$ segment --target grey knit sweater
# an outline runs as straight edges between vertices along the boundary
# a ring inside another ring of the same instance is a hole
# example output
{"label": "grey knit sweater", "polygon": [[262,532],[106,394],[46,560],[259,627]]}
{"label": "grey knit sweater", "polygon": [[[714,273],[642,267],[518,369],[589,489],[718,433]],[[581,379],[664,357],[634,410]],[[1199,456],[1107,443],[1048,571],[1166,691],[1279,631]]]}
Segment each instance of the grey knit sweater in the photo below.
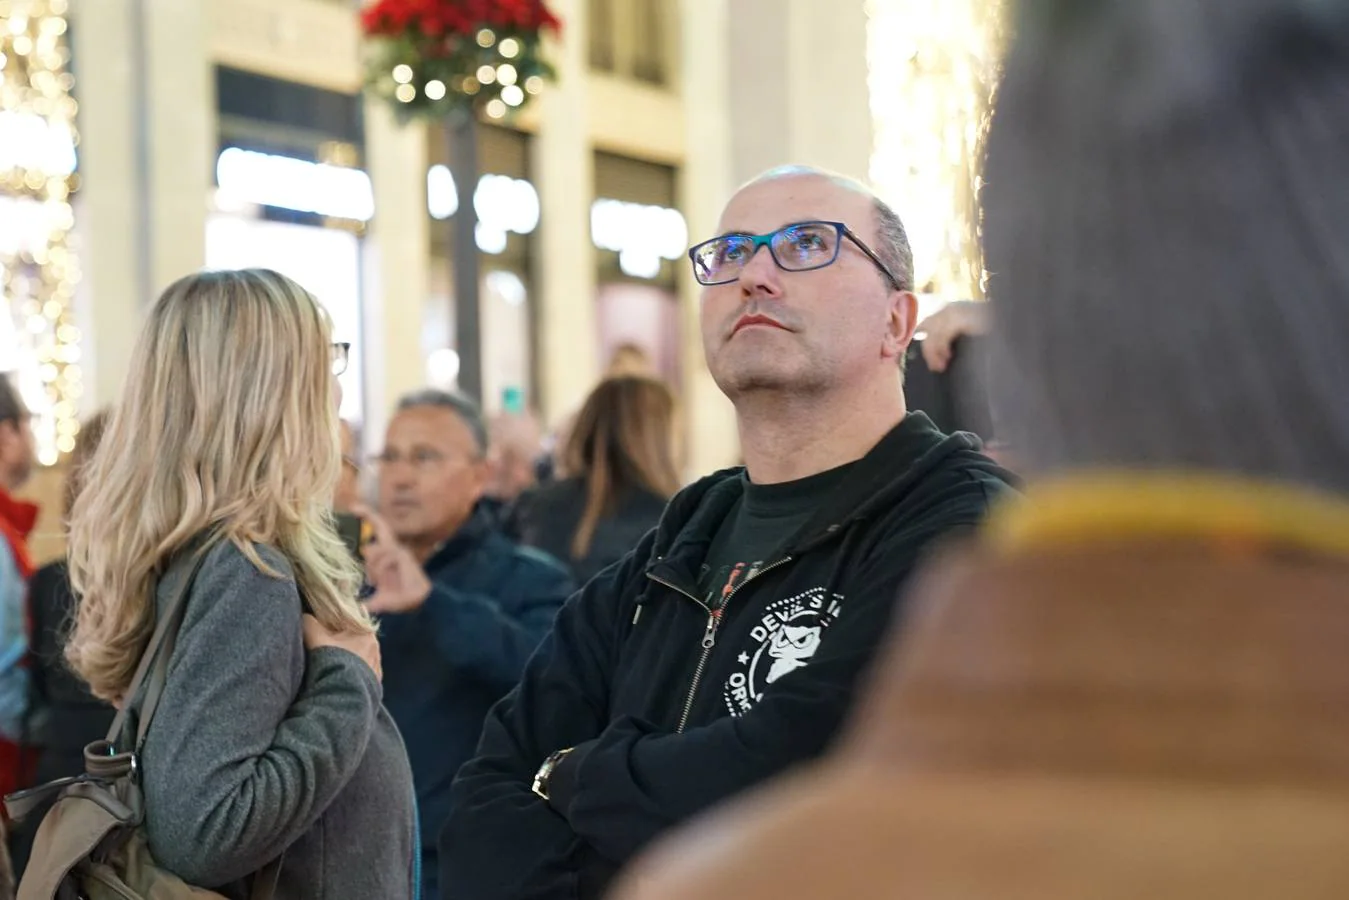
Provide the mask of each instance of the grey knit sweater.
{"label": "grey knit sweater", "polygon": [[[142,757],[149,846],[157,862],[191,883],[240,898],[247,897],[248,877],[285,850],[277,900],[364,898],[396,900],[413,896],[413,790],[411,774],[401,737],[382,704],[382,688],[367,665],[355,655],[334,647],[305,652],[301,627],[302,604],[288,561],[271,547],[259,546],[260,557],[287,578],[278,579],[259,572],[236,547],[225,542],[209,552],[191,592],[160,705],[148,734]],[[157,600],[161,614],[187,574],[185,559],[171,567],[161,582]]]}

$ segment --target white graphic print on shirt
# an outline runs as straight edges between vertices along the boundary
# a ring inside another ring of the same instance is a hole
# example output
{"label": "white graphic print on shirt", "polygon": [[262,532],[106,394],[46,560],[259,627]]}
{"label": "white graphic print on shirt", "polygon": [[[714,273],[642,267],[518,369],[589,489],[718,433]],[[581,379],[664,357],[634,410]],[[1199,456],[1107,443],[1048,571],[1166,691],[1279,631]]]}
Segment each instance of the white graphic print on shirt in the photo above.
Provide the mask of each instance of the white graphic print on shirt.
{"label": "white graphic print on shirt", "polygon": [[737,656],[737,667],[728,678],[723,689],[723,697],[731,716],[743,715],[761,700],[767,687],[794,671],[806,667],[817,652],[828,629],[840,614],[843,596],[838,594],[826,595],[825,587],[817,587],[791,597],[780,599],[770,604],[750,633],[749,645]]}

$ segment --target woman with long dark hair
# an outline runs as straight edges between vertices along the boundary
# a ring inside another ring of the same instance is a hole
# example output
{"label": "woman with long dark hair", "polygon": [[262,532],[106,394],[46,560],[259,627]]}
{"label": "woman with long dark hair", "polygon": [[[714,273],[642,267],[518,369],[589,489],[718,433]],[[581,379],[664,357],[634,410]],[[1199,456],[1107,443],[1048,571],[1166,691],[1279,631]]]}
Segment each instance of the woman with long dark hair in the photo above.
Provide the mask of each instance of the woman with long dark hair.
{"label": "woman with long dark hair", "polygon": [[675,457],[675,401],[666,385],[648,377],[624,376],[604,380],[594,389],[576,418],[560,457],[562,479],[524,495],[519,502],[517,521],[520,538],[570,564],[578,584],[583,584],[600,571],[623,557],[658,520],[668,499],[680,487]]}

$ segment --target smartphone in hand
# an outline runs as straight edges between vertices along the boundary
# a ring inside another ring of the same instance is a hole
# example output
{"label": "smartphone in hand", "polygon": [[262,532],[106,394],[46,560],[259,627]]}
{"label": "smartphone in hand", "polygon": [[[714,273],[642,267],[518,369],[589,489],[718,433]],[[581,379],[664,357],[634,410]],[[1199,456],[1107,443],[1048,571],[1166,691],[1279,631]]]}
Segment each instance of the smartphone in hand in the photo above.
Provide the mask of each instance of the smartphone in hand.
{"label": "smartphone in hand", "polygon": [[368,537],[368,524],[360,517],[353,514],[339,512],[334,515],[335,522],[338,535],[354,559],[360,563],[363,559],[361,550]]}

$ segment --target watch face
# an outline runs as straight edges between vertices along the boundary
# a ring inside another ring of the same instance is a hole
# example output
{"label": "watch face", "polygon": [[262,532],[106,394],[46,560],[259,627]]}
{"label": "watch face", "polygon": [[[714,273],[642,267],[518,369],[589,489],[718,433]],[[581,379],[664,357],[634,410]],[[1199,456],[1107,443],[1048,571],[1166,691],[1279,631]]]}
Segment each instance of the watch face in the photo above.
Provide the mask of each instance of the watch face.
{"label": "watch face", "polygon": [[535,794],[546,800],[548,799],[548,781],[555,768],[571,749],[564,749],[553,753],[548,756],[540,767],[533,781],[532,790]]}
{"label": "watch face", "polygon": [[546,758],[540,767],[533,781],[532,791],[544,800],[548,800],[547,787],[547,782],[552,770],[556,764],[557,754],[553,754]]}

